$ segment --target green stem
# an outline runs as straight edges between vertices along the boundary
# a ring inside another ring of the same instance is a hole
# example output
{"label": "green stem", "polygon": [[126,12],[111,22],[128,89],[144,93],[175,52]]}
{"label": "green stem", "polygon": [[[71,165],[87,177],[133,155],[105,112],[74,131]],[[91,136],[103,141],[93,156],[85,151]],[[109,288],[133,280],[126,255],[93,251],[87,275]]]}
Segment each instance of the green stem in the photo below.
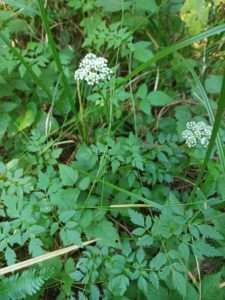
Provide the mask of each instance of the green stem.
{"label": "green stem", "polygon": [[85,143],[87,142],[87,134],[85,122],[84,117],[84,111],[82,99],[80,89],[80,84],[78,79],[77,84],[77,92],[79,104],[80,116],[80,120],[82,131],[82,136]]}

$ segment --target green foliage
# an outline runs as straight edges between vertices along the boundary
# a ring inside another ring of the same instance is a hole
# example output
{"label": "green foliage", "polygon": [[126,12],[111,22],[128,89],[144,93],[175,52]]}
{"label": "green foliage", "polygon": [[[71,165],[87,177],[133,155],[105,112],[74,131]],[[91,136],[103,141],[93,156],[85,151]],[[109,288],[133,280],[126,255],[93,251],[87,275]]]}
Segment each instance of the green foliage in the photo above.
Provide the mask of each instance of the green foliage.
{"label": "green foliage", "polygon": [[182,18],[191,34],[195,34],[200,32],[207,26],[208,22],[209,7],[208,6],[207,1],[203,0],[186,0],[181,10],[181,18]]}
{"label": "green foliage", "polygon": [[33,270],[27,270],[29,271],[25,271],[20,275],[15,275],[11,276],[8,278],[4,278],[0,283],[0,294],[1,298],[6,300],[17,299],[25,299],[29,296],[32,296],[39,292],[40,290],[43,286],[46,280],[47,279],[46,274],[37,274],[37,272]]}
{"label": "green foliage", "polygon": [[[114,299],[181,300],[211,299],[216,295],[220,300],[224,299],[224,289],[218,288],[225,277],[223,262],[225,254],[224,213],[224,148],[225,136],[223,116],[225,87],[223,59],[224,47],[223,1],[112,0],[108,1],[98,0],[38,1],[8,0],[0,4],[0,98],[0,156],[0,266],[10,265],[41,254],[91,239],[99,239],[96,243],[76,253],[21,272],[0,277],[0,299],[76,299],[107,300]],[[81,79],[78,85],[74,80],[74,73],[83,57],[88,52],[108,59],[108,65],[112,71],[111,79],[90,87]],[[187,122],[192,121],[203,121],[214,126],[211,140],[207,149],[187,148],[182,137]]]}

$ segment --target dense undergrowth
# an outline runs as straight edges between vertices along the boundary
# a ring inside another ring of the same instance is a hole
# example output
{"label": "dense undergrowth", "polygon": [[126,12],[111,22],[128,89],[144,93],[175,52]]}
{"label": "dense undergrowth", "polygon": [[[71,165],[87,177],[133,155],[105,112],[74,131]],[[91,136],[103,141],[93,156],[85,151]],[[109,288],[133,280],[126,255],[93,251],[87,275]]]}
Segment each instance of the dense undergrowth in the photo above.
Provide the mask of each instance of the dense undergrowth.
{"label": "dense undergrowth", "polygon": [[[6,0],[0,2],[0,178],[0,268],[71,245],[80,245],[87,240],[98,239],[93,243],[75,252],[48,260],[12,274],[0,275],[0,299],[40,299],[143,300],[200,300],[225,299],[225,205],[225,158],[224,154],[225,134],[223,117],[225,97],[225,85],[223,81],[225,45],[225,2],[221,0],[57,0]],[[80,63],[90,52],[92,61]]]}

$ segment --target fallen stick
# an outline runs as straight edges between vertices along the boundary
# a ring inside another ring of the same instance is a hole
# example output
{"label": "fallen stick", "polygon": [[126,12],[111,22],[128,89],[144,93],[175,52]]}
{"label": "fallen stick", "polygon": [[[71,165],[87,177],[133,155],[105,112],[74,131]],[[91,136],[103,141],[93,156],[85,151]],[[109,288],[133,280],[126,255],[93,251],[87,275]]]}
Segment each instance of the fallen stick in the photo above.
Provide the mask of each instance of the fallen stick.
{"label": "fallen stick", "polygon": [[81,245],[76,245],[70,246],[41,255],[24,261],[14,264],[10,266],[4,267],[0,269],[0,276],[5,275],[9,273],[17,271],[34,265],[53,258],[66,254],[72,251],[76,251],[84,247],[94,243],[98,240],[96,239],[82,243]]}

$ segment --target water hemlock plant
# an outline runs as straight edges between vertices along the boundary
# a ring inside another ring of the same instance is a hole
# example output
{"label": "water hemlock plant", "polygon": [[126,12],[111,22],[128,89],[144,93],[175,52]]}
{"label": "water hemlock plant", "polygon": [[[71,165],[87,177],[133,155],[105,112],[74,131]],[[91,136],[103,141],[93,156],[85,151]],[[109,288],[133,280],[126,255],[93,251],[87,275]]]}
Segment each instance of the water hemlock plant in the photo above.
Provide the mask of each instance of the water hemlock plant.
{"label": "water hemlock plant", "polygon": [[225,165],[225,126],[224,122],[225,96],[224,54],[225,44],[224,1],[196,0],[175,1],[163,0],[125,0],[121,1],[85,0],[49,1],[7,0],[0,2],[0,237],[0,300],[30,299],[83,300],[200,300],[225,299],[225,240],[224,219],[225,187],[224,183]]}

